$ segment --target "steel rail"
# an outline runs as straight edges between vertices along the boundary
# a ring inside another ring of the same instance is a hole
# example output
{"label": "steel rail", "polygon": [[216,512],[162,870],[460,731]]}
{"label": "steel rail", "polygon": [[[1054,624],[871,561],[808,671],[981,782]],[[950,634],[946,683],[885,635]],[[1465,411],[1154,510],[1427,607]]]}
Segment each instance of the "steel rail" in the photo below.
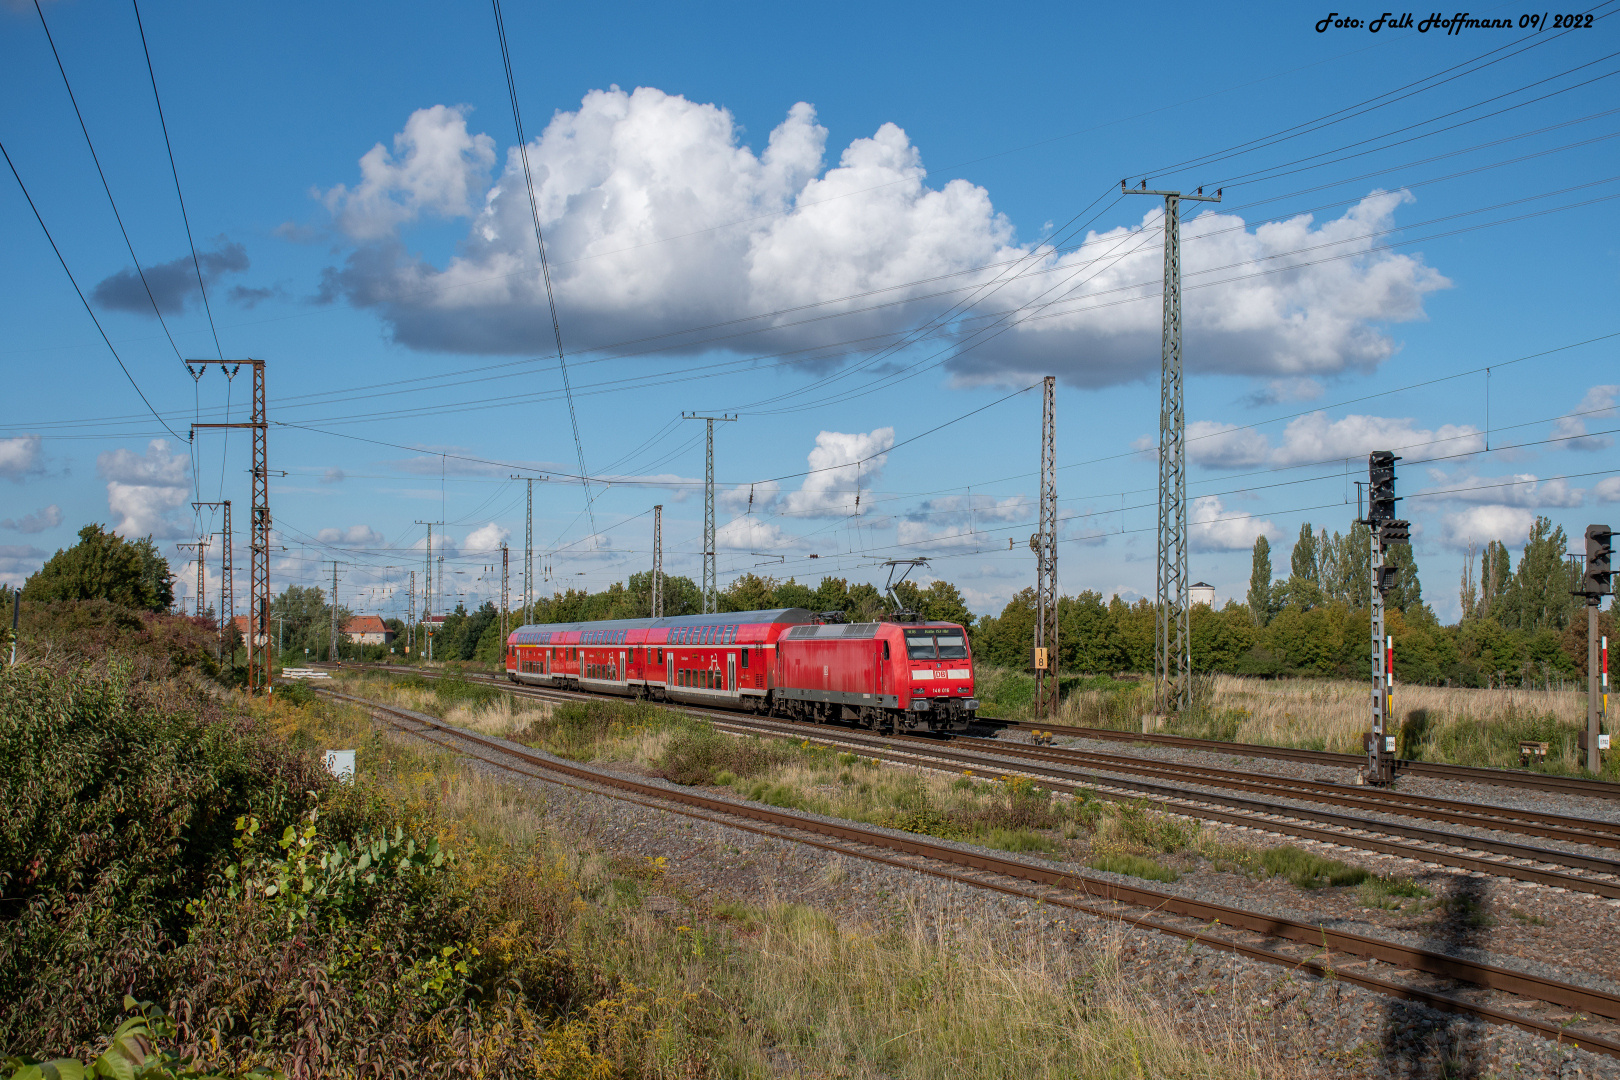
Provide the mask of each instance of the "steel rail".
{"label": "steel rail", "polygon": [[1620,823],[1584,819],[1370,788],[1347,789],[1344,785],[1300,778],[1282,777],[1203,766],[1188,765],[1059,747],[1044,747],[998,742],[994,753],[1062,763],[1075,762],[1102,769],[1129,768],[1168,778],[1195,778],[1192,782],[1363,809],[1375,812],[1421,818],[1595,846],[1620,848]]}
{"label": "steel rail", "polygon": [[[1160,785],[1143,780],[1106,776],[1076,768],[1058,769],[1017,762],[1004,763],[1019,771],[1044,778],[1049,785],[1076,794],[1081,789],[1067,780],[1087,783],[1087,791],[1114,802],[1145,795],[1175,814],[1372,852],[1620,900],[1620,862],[1550,849],[1385,822],[1373,822],[1328,812]],[[666,706],[704,717],[740,733],[765,733],[836,744],[825,736],[808,734],[801,723],[675,703]],[[997,750],[952,751],[936,740],[909,737],[931,748],[924,754],[960,765],[983,765],[986,758],[996,758]],[[507,692],[540,699],[593,700],[603,696],[584,691],[516,684],[499,686]],[[884,752],[881,738],[852,729],[839,737],[887,760],[906,761],[922,753]],[[1583,869],[1617,877],[1609,881],[1476,856],[1445,848],[1483,851],[1524,862]],[[1437,847],[1404,845],[1367,836],[1370,831]],[[1091,790],[1095,787],[1114,788],[1134,793],[1126,797]],[[1278,820],[1278,816],[1327,826],[1327,829]],[[1125,765],[1109,766],[1112,771],[1141,771]],[[1217,805],[1239,813],[1218,810]]]}
{"label": "steel rail", "polygon": [[[1221,741],[1158,733],[1142,734],[1086,727],[979,718],[981,723],[1040,730],[1073,737],[1150,744],[1222,754],[1265,757],[1355,769],[1365,762],[1362,755]],[[1545,792],[1615,800],[1620,800],[1620,784],[1609,781],[1505,769],[1397,759],[1395,767],[1397,773],[1529,789]]]}
{"label": "steel rail", "polygon": [[[1620,1057],[1620,1040],[1569,1031],[1566,1026],[1435,991],[1407,985],[1262,947],[1210,936],[1206,925],[1222,925],[1328,952],[1336,951],[1610,1019],[1620,1019],[1620,995],[1345,931],[1195,899],[913,837],[670,789],[543,757],[413,711],[385,705],[321,687],[316,692],[384,714],[401,717],[552,774],[572,779],[574,788],[588,784],[614,789],[611,797],[641,796],[628,801],[715,821],[715,814],[765,823],[775,828],[769,831],[731,820],[719,823],[962,882],[1164,932],[1190,941],[1324,977],[1339,979],[1383,994],[1511,1025],[1573,1046]],[[1178,927],[1152,915],[1134,915],[1069,897],[1036,893],[846,847],[781,835],[780,829],[796,830],[1073,892],[1096,901],[1128,905],[1196,920],[1201,928]],[[465,752],[435,738],[434,743]]]}

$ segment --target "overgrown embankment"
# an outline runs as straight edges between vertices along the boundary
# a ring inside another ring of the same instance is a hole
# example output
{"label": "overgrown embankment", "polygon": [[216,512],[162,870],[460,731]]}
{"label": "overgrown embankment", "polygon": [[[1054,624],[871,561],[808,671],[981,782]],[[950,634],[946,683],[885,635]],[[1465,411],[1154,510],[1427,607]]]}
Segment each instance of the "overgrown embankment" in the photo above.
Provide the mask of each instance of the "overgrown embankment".
{"label": "overgrown embankment", "polygon": [[[853,932],[804,907],[725,904],[680,926],[647,913],[642,899],[662,887],[662,863],[599,852],[548,822],[544,802],[399,735],[378,732],[361,711],[291,692],[273,704],[226,704],[185,681],[140,681],[117,663],[105,667],[25,665],[0,674],[0,1058],[104,1058],[121,1069],[155,1048],[166,1055],[150,1076],[233,1075],[254,1067],[296,1075],[438,1073],[586,1078],[775,1075],[786,1062],[848,1076],[954,1077],[968,1053],[978,1076],[1255,1075],[1260,1058],[1240,1045],[1197,1049],[1175,1036],[1172,1021],[1118,978],[1108,956],[1056,954],[1044,942],[994,939],[987,930],[941,941],[919,921]],[[693,728],[610,709],[581,709],[544,726],[553,745],[579,754],[656,737],[668,753]],[[360,777],[339,786],[319,769],[319,750],[356,748]],[[128,994],[167,1014],[108,1043]],[[695,752],[687,765],[706,769],[718,760]]]}

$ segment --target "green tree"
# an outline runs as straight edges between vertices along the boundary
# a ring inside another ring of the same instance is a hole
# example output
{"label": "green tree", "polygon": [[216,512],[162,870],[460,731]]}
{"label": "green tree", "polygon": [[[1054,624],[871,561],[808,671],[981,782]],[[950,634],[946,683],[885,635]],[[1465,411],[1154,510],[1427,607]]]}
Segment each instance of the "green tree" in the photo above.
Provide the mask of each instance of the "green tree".
{"label": "green tree", "polygon": [[77,545],[57,552],[41,569],[26,580],[22,589],[25,602],[37,603],[101,599],[122,607],[158,612],[165,611],[174,603],[173,576],[166,560],[158,552],[150,536],[131,543],[95,523],[81,528]]}
{"label": "green tree", "polygon": [[1271,617],[1271,593],[1272,571],[1269,540],[1262,534],[1256,537],[1252,557],[1251,580],[1247,598],[1249,611],[1254,625],[1265,626]]}
{"label": "green tree", "polygon": [[774,606],[774,598],[778,583],[774,578],[760,576],[750,572],[737,577],[719,594],[719,611],[727,612],[768,610]]}
{"label": "green tree", "polygon": [[1290,559],[1291,569],[1287,591],[1289,604],[1303,610],[1318,606],[1322,598],[1317,555],[1317,543],[1311,523],[1307,522],[1301,525],[1299,536],[1292,550]]}
{"label": "green tree", "polygon": [[827,575],[820,582],[813,595],[812,605],[808,605],[810,610],[818,612],[827,611],[848,611],[850,607],[848,580]]}
{"label": "green tree", "polygon": [[791,579],[778,585],[772,599],[772,606],[776,608],[793,608],[812,609],[815,599],[815,594],[809,587],[797,582],[796,579]]}
{"label": "green tree", "polygon": [[[466,618],[465,623],[461,628],[457,648],[457,658],[466,661],[474,659],[481,639],[487,629],[493,625],[498,629],[499,615],[493,603],[486,600],[476,611]],[[449,659],[449,654],[442,658]]]}
{"label": "green tree", "polygon": [[1419,573],[1411,544],[1399,544],[1390,548],[1385,555],[1385,563],[1399,568],[1396,585],[1385,598],[1386,604],[1412,616],[1425,610]]}
{"label": "green tree", "polygon": [[1501,620],[1504,626],[1531,634],[1547,629],[1562,631],[1569,623],[1579,600],[1570,594],[1578,585],[1577,573],[1565,558],[1568,539],[1561,526],[1554,527],[1548,518],[1539,515],[1530,529],[1508,600],[1509,613]]}
{"label": "green tree", "polygon": [[1502,622],[1511,617],[1504,608],[1504,602],[1510,592],[1513,579],[1511,555],[1505,545],[1500,540],[1491,540],[1485,547],[1481,563],[1479,583],[1480,597],[1477,613],[1480,618],[1493,617]]}

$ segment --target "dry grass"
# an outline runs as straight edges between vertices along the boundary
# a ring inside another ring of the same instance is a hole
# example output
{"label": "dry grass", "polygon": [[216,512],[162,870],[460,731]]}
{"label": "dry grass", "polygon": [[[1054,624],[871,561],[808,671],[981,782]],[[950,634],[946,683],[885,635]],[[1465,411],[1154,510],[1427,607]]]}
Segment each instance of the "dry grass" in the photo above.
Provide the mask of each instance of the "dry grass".
{"label": "dry grass", "polygon": [[[566,876],[569,895],[566,956],[611,976],[619,989],[582,1019],[581,1057],[545,1075],[597,1075],[607,1047],[629,1046],[630,1075],[826,1076],[928,1080],[955,1078],[1159,1077],[1224,1078],[1282,1076],[1274,1042],[1251,1026],[1251,1002],[1238,997],[1204,1013],[1196,1029],[1121,969],[1124,929],[1110,928],[1083,947],[1061,935],[984,922],[983,912],[909,893],[894,900],[894,920],[881,927],[838,923],[820,911],[792,904],[716,900],[712,915],[697,910],[687,926],[647,911],[646,893],[664,891],[662,859],[621,860],[558,828],[543,799],[486,775],[405,735],[374,727],[360,709],[321,703],[279,707],[265,719],[284,735],[311,746],[358,746],[362,771],[400,789],[408,799],[437,800],[454,831]],[[919,781],[940,800],[974,798],[946,776]],[[637,736],[603,746],[638,757],[657,753],[656,739]],[[887,773],[830,754],[832,778]],[[808,765],[782,775],[781,782],[827,781],[829,771]],[[826,866],[822,880],[835,885],[848,873],[842,858]]]}
{"label": "dry grass", "polygon": [[[1579,774],[1584,763],[1577,747],[1577,734],[1585,726],[1586,698],[1582,691],[1514,688],[1473,689],[1396,684],[1394,698],[1401,757],[1468,765],[1518,767],[1520,739],[1550,743],[1547,770]],[[1219,675],[1198,678],[1193,714],[1170,719],[1162,731],[1239,742],[1360,754],[1369,719],[1369,687],[1365,682],[1345,680],[1267,679]],[[1141,731],[1144,715],[1152,712],[1151,686],[1144,681],[1075,690],[1062,700],[1060,723],[1125,731]],[[1620,756],[1611,756],[1604,773],[1620,777]],[[1008,710],[1008,718],[1022,718],[1016,710]]]}

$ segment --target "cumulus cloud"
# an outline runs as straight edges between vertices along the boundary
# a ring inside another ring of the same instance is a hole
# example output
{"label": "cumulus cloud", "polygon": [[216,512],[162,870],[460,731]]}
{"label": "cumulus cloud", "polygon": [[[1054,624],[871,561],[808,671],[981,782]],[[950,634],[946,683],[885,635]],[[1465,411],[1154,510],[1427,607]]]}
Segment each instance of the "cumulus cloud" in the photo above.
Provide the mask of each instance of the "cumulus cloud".
{"label": "cumulus cloud", "polygon": [[781,488],[778,482],[771,480],[760,483],[743,485],[721,492],[717,496],[718,503],[721,508],[738,513],[761,512],[774,506],[778,500]]}
{"label": "cumulus cloud", "polygon": [[[1088,236],[1072,251],[1023,247],[985,189],[959,179],[930,187],[920,150],[891,122],[852,142],[826,168],[827,134],[809,103],[795,104],[756,154],[728,110],[645,87],[627,93],[616,87],[587,94],[576,111],[558,112],[528,150],[556,293],[578,348],[589,349],[739,319],[751,321],[727,332],[726,347],[742,351],[819,350],[823,362],[874,346],[942,313],[1021,259],[1020,270],[965,320],[951,324],[958,351],[949,368],[963,381],[1007,381],[1055,371],[1074,384],[1096,386],[1142,378],[1158,364],[1161,208],[1149,208],[1138,224]],[[527,192],[515,148],[477,210],[471,209],[494,145],[467,132],[465,112],[438,106],[411,115],[391,154],[379,144],[362,159],[360,183],[322,196],[354,249],[323,278],[322,296],[378,311],[398,341],[416,349],[490,353],[523,353],[550,329]],[[1276,380],[1277,393],[1307,393],[1313,376],[1375,367],[1397,348],[1382,326],[1421,318],[1424,295],[1449,283],[1418,257],[1377,250],[1409,195],[1376,191],[1338,218],[1320,222],[1308,215],[1252,228],[1238,216],[1209,211],[1183,223],[1188,365],[1193,369],[1253,374]],[[471,218],[460,251],[440,268],[409,252],[400,229],[423,212]],[[983,321],[1022,312],[992,350],[972,349]],[[664,338],[669,351],[705,349],[707,332]]]}
{"label": "cumulus cloud", "polygon": [[869,491],[885,463],[887,451],[894,445],[894,428],[884,427],[868,433],[819,432],[814,447],[807,456],[810,472],[804,479],[799,489],[788,494],[785,500],[786,512],[801,516],[865,515],[868,511],[868,505],[856,505],[859,490]]}
{"label": "cumulus cloud", "polygon": [[1441,530],[1441,542],[1454,550],[1466,550],[1470,544],[1482,545],[1491,540],[1498,540],[1513,546],[1523,545],[1536,516],[1530,509],[1500,504],[1485,504],[1445,515]]}
{"label": "cumulus cloud", "polygon": [[320,530],[316,535],[316,539],[322,543],[352,547],[373,547],[381,545],[384,541],[384,536],[366,525],[354,525],[347,528],[328,528]]}
{"label": "cumulus cloud", "polygon": [[1620,384],[1591,386],[1571,415],[1563,416],[1554,424],[1553,437],[1570,440],[1565,444],[1569,449],[1592,452],[1607,449],[1614,443],[1612,436],[1586,436],[1588,421],[1600,422],[1602,427],[1613,427],[1616,401],[1620,396]]}
{"label": "cumulus cloud", "polygon": [[1436,487],[1420,493],[1441,492],[1437,497],[1456,502],[1510,506],[1533,509],[1544,508],[1574,508],[1583,505],[1584,497],[1581,489],[1571,487],[1565,479],[1539,480],[1531,473],[1497,477],[1460,476],[1446,479]]}
{"label": "cumulus cloud", "polygon": [[109,510],[120,519],[114,528],[118,533],[131,537],[150,535],[160,539],[178,538],[186,533],[172,518],[172,513],[187,502],[190,490],[189,459],[183,452],[170,452],[167,439],[155,439],[150,441],[144,454],[138,455],[127,448],[101,453],[97,459],[98,471],[107,482]]}
{"label": "cumulus cloud", "polygon": [[62,512],[55,503],[17,519],[8,518],[0,521],[0,528],[21,532],[27,534],[35,534],[60,525],[63,520]]}
{"label": "cumulus cloud", "polygon": [[104,279],[95,286],[91,297],[103,308],[154,317],[153,302],[164,315],[180,314],[188,303],[201,302],[197,271],[200,266],[204,283],[211,286],[225,274],[242,272],[249,268],[250,262],[244,246],[220,236],[215,239],[215,249],[198,251],[195,266],[189,253],[166,262],[143,267],[146,284],[132,265]]}
{"label": "cumulus cloud", "polygon": [[395,138],[393,154],[379,142],[360,159],[361,181],[352,189],[340,183],[320,196],[339,228],[355,239],[370,240],[390,235],[398,228],[426,213],[446,219],[470,214],[495,160],[495,143],[488,135],[470,135],[465,124],[469,108],[438,106],[415,111]]}
{"label": "cumulus cloud", "polygon": [[778,523],[762,520],[754,515],[743,515],[732,520],[716,530],[716,545],[718,549],[756,552],[766,554],[802,548],[805,543],[799,538],[786,534]]}
{"label": "cumulus cloud", "polygon": [[468,534],[461,549],[471,554],[487,553],[497,551],[510,537],[510,531],[494,522],[490,522]]}
{"label": "cumulus cloud", "polygon": [[1604,479],[1592,488],[1592,494],[1597,501],[1606,502],[1620,502],[1620,476]]}
{"label": "cumulus cloud", "polygon": [[1478,451],[1484,448],[1483,433],[1471,425],[1445,425],[1433,430],[1416,427],[1412,419],[1354,415],[1331,421],[1324,411],[1298,417],[1288,424],[1276,445],[1256,430],[1213,421],[1195,421],[1187,427],[1187,451],[1191,460],[1207,468],[1255,467],[1265,465],[1281,468],[1329,460],[1363,458],[1373,450],[1394,450],[1405,458],[1425,458]]}
{"label": "cumulus cloud", "polygon": [[1265,387],[1246,396],[1246,403],[1254,407],[1263,407],[1318,399],[1326,390],[1319,380],[1307,377],[1271,379]]}
{"label": "cumulus cloud", "polygon": [[926,500],[896,523],[897,541],[900,547],[922,548],[934,551],[964,551],[1005,546],[1008,535],[1005,530],[983,531],[1004,523],[1032,520],[1037,510],[1035,501],[1020,495],[1005,497],[953,495]]}
{"label": "cumulus cloud", "polygon": [[1212,421],[1201,421],[1189,423],[1185,431],[1187,454],[1192,461],[1207,468],[1233,468],[1258,466],[1268,461],[1273,450],[1265,435],[1252,428]]}
{"label": "cumulus cloud", "polygon": [[1261,520],[1247,512],[1228,511],[1216,495],[1194,498],[1188,518],[1189,540],[1192,550],[1209,552],[1245,550],[1251,549],[1257,536],[1264,535],[1270,540],[1280,539],[1283,533],[1270,520]]}
{"label": "cumulus cloud", "polygon": [[0,475],[15,482],[20,482],[30,476],[40,475],[44,473],[41,451],[41,437],[37,435],[25,435],[16,437],[0,438]]}

